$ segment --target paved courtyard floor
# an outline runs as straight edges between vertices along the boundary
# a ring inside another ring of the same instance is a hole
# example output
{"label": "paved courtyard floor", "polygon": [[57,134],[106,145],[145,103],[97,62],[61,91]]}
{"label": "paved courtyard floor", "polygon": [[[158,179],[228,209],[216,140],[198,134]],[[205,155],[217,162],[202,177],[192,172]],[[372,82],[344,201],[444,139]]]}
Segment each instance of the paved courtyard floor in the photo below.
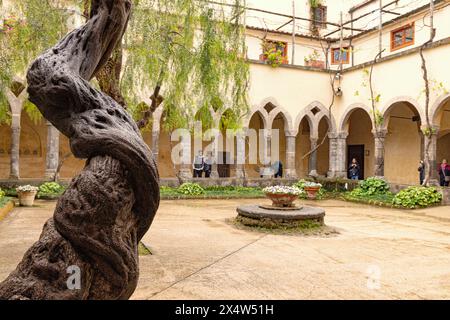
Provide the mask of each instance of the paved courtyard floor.
{"label": "paved courtyard floor", "polygon": [[[339,235],[327,238],[286,235],[273,235],[238,229],[226,222],[235,216],[236,205],[254,203],[262,200],[193,200],[189,201],[163,201],[150,231],[142,240],[154,253],[140,258],[141,278],[133,299],[435,299],[450,299],[450,207],[442,207],[413,211],[391,210],[332,200],[309,204],[323,206],[327,211],[326,224],[339,230]],[[55,202],[38,202],[38,208],[17,208],[4,220],[0,222],[0,282],[14,269],[28,247],[38,239],[43,224],[52,214]]]}

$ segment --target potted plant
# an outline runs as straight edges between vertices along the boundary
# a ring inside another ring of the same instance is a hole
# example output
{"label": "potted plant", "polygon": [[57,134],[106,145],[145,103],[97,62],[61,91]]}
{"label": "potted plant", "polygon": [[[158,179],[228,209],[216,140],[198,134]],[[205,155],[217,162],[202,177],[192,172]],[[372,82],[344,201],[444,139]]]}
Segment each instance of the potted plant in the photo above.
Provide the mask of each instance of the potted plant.
{"label": "potted plant", "polygon": [[307,194],[307,198],[311,200],[313,200],[317,199],[317,195],[320,190],[322,187],[323,186],[319,183],[312,182],[306,181],[304,184],[304,189]]}
{"label": "potted plant", "polygon": [[271,200],[274,207],[279,207],[283,208],[288,207],[294,207],[294,202],[303,192],[302,190],[296,187],[282,186],[272,186],[263,189],[263,192],[267,195],[265,196]]}
{"label": "potted plant", "polygon": [[285,43],[281,42],[276,42],[264,40],[261,46],[263,53],[259,56],[260,60],[265,62],[275,68],[283,64],[287,64],[287,59],[284,55]]}
{"label": "potted plant", "polygon": [[323,69],[325,68],[325,62],[321,60],[320,59],[320,55],[318,51],[314,49],[313,53],[304,58],[305,66],[306,66]]}
{"label": "potted plant", "polygon": [[19,205],[28,207],[33,206],[35,198],[39,189],[36,187],[30,185],[26,185],[24,186],[20,186],[16,189],[19,200]]}

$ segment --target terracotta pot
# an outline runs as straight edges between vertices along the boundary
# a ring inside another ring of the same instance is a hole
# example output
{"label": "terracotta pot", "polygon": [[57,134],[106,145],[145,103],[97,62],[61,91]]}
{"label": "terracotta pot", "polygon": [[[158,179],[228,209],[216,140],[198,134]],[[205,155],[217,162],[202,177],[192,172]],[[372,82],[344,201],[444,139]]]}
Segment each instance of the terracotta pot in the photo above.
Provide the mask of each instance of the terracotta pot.
{"label": "terracotta pot", "polygon": [[324,69],[325,67],[325,62],[320,60],[308,60],[310,61],[306,61],[306,66],[317,68]]}
{"label": "terracotta pot", "polygon": [[272,205],[275,207],[293,207],[294,205],[294,201],[299,198],[298,197],[297,195],[287,194],[274,194],[266,193],[266,197],[270,199],[272,201]]}
{"label": "terracotta pot", "polygon": [[307,194],[307,198],[313,200],[317,199],[317,195],[320,189],[320,187],[304,187],[304,191],[305,190]]}
{"label": "terracotta pot", "polygon": [[33,206],[35,198],[37,194],[37,191],[29,191],[25,192],[21,191],[23,192],[18,192],[18,194],[19,202],[20,206],[30,207]]}

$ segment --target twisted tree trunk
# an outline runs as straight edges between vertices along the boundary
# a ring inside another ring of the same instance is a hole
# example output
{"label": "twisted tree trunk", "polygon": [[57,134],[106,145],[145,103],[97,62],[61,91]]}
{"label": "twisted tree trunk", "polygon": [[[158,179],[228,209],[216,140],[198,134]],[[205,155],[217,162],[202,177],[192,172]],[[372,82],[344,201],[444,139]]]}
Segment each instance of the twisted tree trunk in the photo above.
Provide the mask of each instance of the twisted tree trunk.
{"label": "twisted tree trunk", "polygon": [[[28,73],[29,95],[32,102],[36,104],[46,119],[70,139],[71,150],[76,157],[88,159],[85,169],[72,182],[69,188],[59,200],[53,217],[45,225],[39,241],[30,248],[17,268],[0,286],[0,299],[128,299],[136,288],[138,277],[138,243],[150,226],[159,205],[159,177],[151,152],[143,140],[138,128],[129,114],[113,99],[91,87],[88,81],[102,68],[125,31],[131,10],[131,2],[127,0],[93,0],[90,18],[84,26],[70,33],[53,48],[47,51],[33,63]],[[70,270],[81,270],[81,287],[75,289],[67,285]]]}

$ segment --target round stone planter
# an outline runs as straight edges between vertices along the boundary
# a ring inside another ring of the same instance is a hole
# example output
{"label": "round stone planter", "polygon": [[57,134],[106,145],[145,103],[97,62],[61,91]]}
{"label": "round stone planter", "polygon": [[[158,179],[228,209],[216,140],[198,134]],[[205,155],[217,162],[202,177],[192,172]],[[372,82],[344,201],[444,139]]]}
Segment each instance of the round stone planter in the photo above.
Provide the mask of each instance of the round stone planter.
{"label": "round stone planter", "polygon": [[299,198],[298,197],[297,195],[287,194],[274,194],[266,193],[266,197],[270,199],[271,200],[274,207],[282,208],[289,207],[294,207],[294,201]]}
{"label": "round stone planter", "polygon": [[23,192],[25,191],[20,191],[16,194],[18,194],[19,202],[20,206],[30,207],[33,206],[35,198],[37,194],[37,191],[29,191]]}
{"label": "round stone planter", "polygon": [[321,187],[304,187],[304,191],[305,190],[307,194],[307,198],[311,200],[315,200],[317,199],[317,195]]}

